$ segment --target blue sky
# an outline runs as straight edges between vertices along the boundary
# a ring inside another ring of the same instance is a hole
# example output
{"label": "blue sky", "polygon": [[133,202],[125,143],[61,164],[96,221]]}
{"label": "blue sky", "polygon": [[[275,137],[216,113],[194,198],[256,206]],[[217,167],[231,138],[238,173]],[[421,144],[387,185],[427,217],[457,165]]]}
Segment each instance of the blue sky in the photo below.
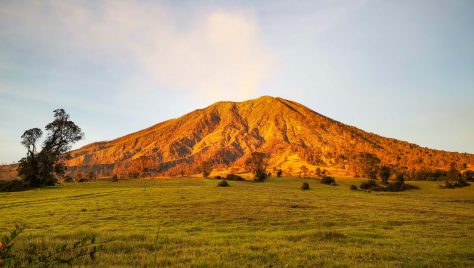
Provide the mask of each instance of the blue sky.
{"label": "blue sky", "polygon": [[336,120],[385,136],[405,140],[436,149],[474,153],[474,1],[448,0],[377,1],[373,0],[325,1],[54,1],[0,1],[0,163],[16,161],[25,153],[19,142],[24,129],[44,126],[52,119],[52,110],[63,107],[84,131],[86,138],[74,147],[96,141],[112,139],[211,104],[219,100],[245,100],[264,95],[278,96],[297,101]]}

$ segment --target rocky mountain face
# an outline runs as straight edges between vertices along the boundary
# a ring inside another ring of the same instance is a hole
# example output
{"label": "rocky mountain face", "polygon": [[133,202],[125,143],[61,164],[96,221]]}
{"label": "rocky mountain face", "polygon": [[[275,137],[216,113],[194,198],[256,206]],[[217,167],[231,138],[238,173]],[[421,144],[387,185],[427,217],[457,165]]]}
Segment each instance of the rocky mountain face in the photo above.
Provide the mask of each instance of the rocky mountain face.
{"label": "rocky mountain face", "polygon": [[109,141],[94,143],[71,152],[72,158],[67,162],[70,172],[81,172],[94,171],[100,175],[123,174],[131,173],[143,175],[187,175],[199,173],[199,169],[205,161],[210,162],[216,170],[239,173],[246,171],[244,160],[254,151],[264,152],[270,155],[269,170],[281,169],[287,174],[297,174],[303,165],[313,173],[318,167],[334,174],[350,175],[351,159],[360,152],[369,152],[377,155],[383,164],[391,164],[410,169],[431,168],[446,169],[453,162],[468,166],[474,166],[474,155],[433,150],[395,139],[385,138],[336,121],[322,115],[298,103],[280,98],[265,96],[257,99],[241,102],[218,102],[206,108],[196,110],[181,117],[163,122],[143,130]]}

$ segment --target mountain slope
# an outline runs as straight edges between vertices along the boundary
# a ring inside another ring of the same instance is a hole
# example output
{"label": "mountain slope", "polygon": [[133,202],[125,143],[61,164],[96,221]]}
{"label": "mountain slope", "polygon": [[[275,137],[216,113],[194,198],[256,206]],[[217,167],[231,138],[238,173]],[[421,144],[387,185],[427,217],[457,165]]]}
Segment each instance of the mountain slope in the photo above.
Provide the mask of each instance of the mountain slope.
{"label": "mountain slope", "polygon": [[265,96],[257,99],[241,102],[218,102],[206,108],[196,110],[181,117],[163,122],[146,129],[127,135],[111,141],[94,143],[71,152],[72,159],[67,162],[71,171],[82,170],[93,170],[105,175],[130,172],[147,173],[151,175],[161,174],[174,175],[181,173],[192,174],[197,172],[203,161],[211,161],[215,167],[230,169],[234,172],[245,172],[243,163],[247,156],[255,150],[270,154],[270,168],[281,168],[287,173],[297,173],[302,164],[314,170],[317,166],[341,174],[348,173],[350,159],[359,152],[370,152],[376,154],[383,162],[413,169],[426,168],[445,168],[452,162],[474,165],[474,156],[470,154],[453,153],[425,148],[398,140],[386,138],[343,124],[319,114],[312,110],[298,103],[280,98]]}

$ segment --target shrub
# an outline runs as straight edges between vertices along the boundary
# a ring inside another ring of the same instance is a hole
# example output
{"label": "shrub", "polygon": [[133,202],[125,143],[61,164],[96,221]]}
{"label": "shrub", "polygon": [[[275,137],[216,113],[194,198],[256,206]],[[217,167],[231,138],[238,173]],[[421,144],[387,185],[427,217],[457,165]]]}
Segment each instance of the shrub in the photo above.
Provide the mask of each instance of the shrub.
{"label": "shrub", "polygon": [[281,177],[282,175],[282,171],[280,168],[277,172],[277,177]]}
{"label": "shrub", "polygon": [[440,188],[445,189],[450,189],[461,188],[466,187],[471,185],[461,178],[457,180],[459,181],[454,182],[446,181],[445,180],[445,185],[439,185]]}
{"label": "shrub", "polygon": [[358,190],[357,186],[355,185],[351,185],[350,188],[350,190]]}
{"label": "shrub", "polygon": [[467,181],[474,181],[474,171],[472,170],[467,170],[463,172],[463,175]]}
{"label": "shrub", "polygon": [[388,183],[386,187],[386,191],[393,192],[403,191],[404,189],[404,184],[402,184],[398,182],[394,182],[392,183]]}
{"label": "shrub", "polygon": [[217,185],[219,187],[229,187],[230,186],[226,180],[224,180],[220,181]]}
{"label": "shrub", "polygon": [[117,174],[114,174],[111,179],[112,182],[118,182],[119,178],[118,178]]}
{"label": "shrub", "polygon": [[364,190],[367,190],[377,186],[377,182],[376,184],[375,180],[368,180],[367,182],[363,182],[360,184],[360,188]]}
{"label": "shrub", "polygon": [[215,179],[220,180],[223,178],[220,176],[216,176]]}
{"label": "shrub", "polygon": [[323,184],[335,186],[337,185],[335,181],[335,178],[330,176],[323,176],[321,179],[321,183]]}
{"label": "shrub", "polygon": [[302,190],[309,190],[310,188],[309,184],[307,182],[303,182],[302,186],[301,187]]}
{"label": "shrub", "polygon": [[242,177],[234,174],[229,174],[226,176],[226,180],[233,181],[244,181],[246,180]]}
{"label": "shrub", "polygon": [[67,175],[69,176],[65,176],[64,179],[65,182],[73,182],[74,180],[71,176]]}
{"label": "shrub", "polygon": [[11,181],[3,181],[5,182],[0,181],[0,192],[13,192],[22,191],[27,189],[21,180],[13,180]]}

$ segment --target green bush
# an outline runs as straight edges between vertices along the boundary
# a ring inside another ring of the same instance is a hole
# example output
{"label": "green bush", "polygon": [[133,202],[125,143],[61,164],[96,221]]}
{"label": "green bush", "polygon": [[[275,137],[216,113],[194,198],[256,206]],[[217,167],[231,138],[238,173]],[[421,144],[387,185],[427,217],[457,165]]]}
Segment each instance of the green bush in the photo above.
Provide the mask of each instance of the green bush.
{"label": "green bush", "polygon": [[310,188],[309,184],[307,182],[303,182],[302,186],[301,187],[302,190],[309,190]]}
{"label": "green bush", "polygon": [[226,176],[226,180],[233,181],[244,181],[246,180],[242,177],[234,174],[229,174]]}
{"label": "green bush", "polygon": [[220,181],[217,185],[219,187],[228,187],[230,186],[228,182],[225,180]]}
{"label": "green bush", "polygon": [[368,190],[372,188],[377,186],[377,184],[375,180],[370,180],[370,178],[367,182],[363,182],[360,184],[360,188],[364,190]]}
{"label": "green bush", "polygon": [[0,192],[14,192],[26,190],[27,188],[23,183],[21,180],[14,180],[10,181],[0,181]]}
{"label": "green bush", "polygon": [[323,184],[335,186],[337,185],[334,177],[328,176],[323,176],[321,179],[321,183]]}
{"label": "green bush", "polygon": [[350,190],[358,190],[357,186],[355,185],[351,185],[350,188]]}
{"label": "green bush", "polygon": [[461,178],[457,180],[459,181],[454,182],[446,181],[445,180],[445,185],[439,185],[439,188],[444,189],[450,189],[461,188],[465,187],[470,186],[470,184]]}

